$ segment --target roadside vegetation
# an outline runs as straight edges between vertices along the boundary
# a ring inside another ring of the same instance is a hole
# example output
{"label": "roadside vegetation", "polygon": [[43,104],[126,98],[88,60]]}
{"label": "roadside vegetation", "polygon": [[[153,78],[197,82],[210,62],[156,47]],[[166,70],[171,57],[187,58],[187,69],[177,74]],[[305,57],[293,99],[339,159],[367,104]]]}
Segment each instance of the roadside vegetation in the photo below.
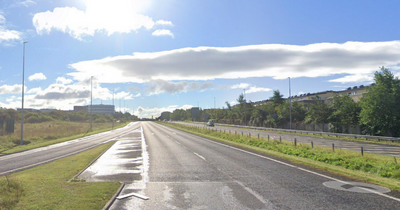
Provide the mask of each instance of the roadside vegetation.
{"label": "roadside vegetation", "polygon": [[92,130],[90,130],[90,113],[84,112],[53,111],[40,113],[32,112],[24,112],[24,138],[23,145],[20,145],[21,141],[21,123],[20,121],[21,113],[11,109],[0,110],[0,116],[6,124],[8,119],[14,119],[14,132],[8,133],[5,128],[0,129],[0,154],[7,154],[57,143],[77,138],[79,138],[108,130],[125,126],[129,122],[137,118],[127,113],[123,114],[119,112],[114,114],[114,124],[113,121],[113,116],[94,113],[92,115]]}
{"label": "roadside vegetation", "polygon": [[241,147],[282,158],[299,163],[322,169],[332,172],[337,173],[361,180],[381,185],[396,190],[400,190],[400,160],[395,157],[377,155],[366,153],[362,156],[360,152],[349,151],[345,150],[328,148],[324,147],[307,145],[298,143],[294,146],[294,142],[276,139],[269,139],[247,136],[237,135],[207,128],[171,123],[162,123],[169,126],[198,135],[208,138],[224,142]]}
{"label": "roadside vegetation", "polygon": [[43,165],[9,175],[0,177],[0,209],[102,209],[120,187],[120,183],[116,182],[96,182],[92,183],[82,182],[67,182],[72,178],[103,152],[109,148],[115,142],[111,142],[84,152]]}
{"label": "roadside vegetation", "polygon": [[[345,133],[357,132],[355,128],[359,128],[361,134],[380,136],[389,136],[400,137],[400,98],[400,83],[398,78],[393,75],[394,74],[387,69],[383,67],[374,74],[374,83],[366,88],[368,92],[359,102],[354,102],[349,95],[336,95],[327,103],[317,96],[309,103],[295,102],[291,103],[292,129],[296,124],[326,126],[323,130],[326,132]],[[177,109],[170,113],[165,113],[159,119],[164,119],[176,121],[183,121],[187,120],[201,122],[211,120],[216,123],[246,125],[259,127],[282,128],[289,128],[290,116],[290,105],[288,100],[284,99],[279,90],[275,90],[272,97],[255,106],[251,101],[246,101],[244,94],[240,94],[237,100],[237,105],[233,106],[226,101],[226,107],[215,109],[200,110],[199,117],[193,117],[191,110]]]}

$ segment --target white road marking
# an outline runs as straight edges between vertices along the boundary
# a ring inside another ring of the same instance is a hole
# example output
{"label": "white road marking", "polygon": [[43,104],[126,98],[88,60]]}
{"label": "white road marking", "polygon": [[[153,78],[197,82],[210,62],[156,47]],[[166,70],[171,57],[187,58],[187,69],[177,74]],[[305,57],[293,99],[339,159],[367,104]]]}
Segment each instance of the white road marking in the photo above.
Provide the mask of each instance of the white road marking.
{"label": "white road marking", "polygon": [[195,152],[193,152],[195,155],[206,161],[206,159],[204,157],[200,155]]}
{"label": "white road marking", "polygon": [[179,142],[175,141],[177,144],[181,145]]}
{"label": "white road marking", "polygon": [[[207,139],[202,137],[197,136],[193,134],[191,134],[184,132],[188,135],[189,135],[202,139],[211,143],[217,144],[222,146],[246,153],[251,155],[263,158],[274,162],[304,171],[315,175],[340,182],[344,184],[349,184],[351,183],[341,180],[325,175],[315,172],[296,166],[277,160],[267,157],[254,153],[241,149],[210,140]],[[398,198],[387,195],[373,190],[363,188],[363,189],[371,192],[372,193],[400,202],[400,199]]]}
{"label": "white road marking", "polygon": [[150,197],[145,196],[135,193],[128,193],[130,194],[121,195],[123,196],[118,196],[117,199],[119,200],[129,197],[133,196],[146,200],[150,199],[148,198]]}

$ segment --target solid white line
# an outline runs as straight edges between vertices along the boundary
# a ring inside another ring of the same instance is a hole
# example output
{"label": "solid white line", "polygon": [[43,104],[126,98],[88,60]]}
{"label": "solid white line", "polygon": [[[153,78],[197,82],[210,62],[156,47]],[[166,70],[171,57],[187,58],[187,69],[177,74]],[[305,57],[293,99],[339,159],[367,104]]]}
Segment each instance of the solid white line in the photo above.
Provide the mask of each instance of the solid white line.
{"label": "solid white line", "polygon": [[206,161],[206,159],[204,157],[200,155],[195,152],[193,152],[195,155]]}
{"label": "solid white line", "polygon": [[[340,182],[344,184],[351,184],[347,182],[342,180],[341,180],[325,175],[315,172],[296,166],[277,160],[267,157],[254,153],[244,150],[231,146],[217,142],[201,137],[191,134],[184,132],[188,135],[191,135],[198,138],[202,139],[211,143],[217,144],[225,147],[233,149],[239,151],[255,156],[263,158],[274,162],[300,170],[322,177],[332,180]],[[368,189],[367,191],[369,191],[372,193],[400,202],[400,199],[395,197],[390,196],[376,191]],[[366,190],[366,188],[361,188],[364,190]]]}

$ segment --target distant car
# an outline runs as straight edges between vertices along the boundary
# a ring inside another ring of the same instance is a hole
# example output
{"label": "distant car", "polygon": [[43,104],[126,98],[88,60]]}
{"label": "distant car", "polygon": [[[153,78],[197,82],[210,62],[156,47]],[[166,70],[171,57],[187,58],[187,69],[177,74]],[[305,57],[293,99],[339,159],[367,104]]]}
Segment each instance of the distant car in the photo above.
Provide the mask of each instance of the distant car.
{"label": "distant car", "polygon": [[213,127],[214,126],[214,122],[210,121],[206,124],[209,126]]}

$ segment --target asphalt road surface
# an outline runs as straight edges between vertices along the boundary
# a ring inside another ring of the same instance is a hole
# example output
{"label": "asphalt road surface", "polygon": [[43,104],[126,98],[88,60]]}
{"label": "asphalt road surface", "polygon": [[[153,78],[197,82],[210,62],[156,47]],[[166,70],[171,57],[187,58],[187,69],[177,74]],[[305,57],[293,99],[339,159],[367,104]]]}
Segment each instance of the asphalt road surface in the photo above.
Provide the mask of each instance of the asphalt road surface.
{"label": "asphalt road surface", "polygon": [[[400,209],[400,194],[378,186],[355,182],[351,179],[297,166],[266,156],[233,147],[190,134],[162,125],[152,122],[131,123],[128,127],[51,146],[0,157],[0,176],[38,165],[86,150],[109,141],[118,141],[115,147],[119,153],[111,153],[110,157],[118,158],[114,161],[110,161],[115,167],[103,170],[103,175],[97,177],[93,180],[120,181],[127,183],[125,188],[120,195],[133,192],[150,198],[145,200],[134,196],[115,201],[111,209],[363,209]],[[116,161],[122,162],[123,169],[115,166]],[[122,176],[115,176],[115,173],[126,173]]]}
{"label": "asphalt road surface", "polygon": [[125,127],[107,132],[102,133],[85,137],[78,139],[44,147],[27,151],[4,156],[0,156],[0,176],[6,175],[15,172],[47,163],[51,161],[72,155],[95,147],[110,141],[119,136],[131,131],[132,127],[138,123],[132,123]]}
{"label": "asphalt road surface", "polygon": [[145,187],[128,189],[132,192],[149,197],[149,201],[134,197],[123,198],[115,209],[336,209],[363,209],[400,209],[399,193],[378,186],[355,182],[347,178],[316,171],[293,165],[268,157],[233,147],[180,131],[152,122],[140,122],[143,129],[143,138],[149,158],[149,169],[142,181]]}
{"label": "asphalt road surface", "polygon": [[248,129],[225,126],[223,126],[216,124],[215,127],[207,127],[206,125],[200,124],[191,123],[173,122],[176,123],[204,127],[209,129],[213,129],[234,133],[236,132],[239,135],[247,135],[256,136],[267,138],[278,140],[282,137],[282,140],[290,141],[294,142],[295,137],[298,144],[299,143],[311,145],[311,141],[316,146],[332,147],[332,144],[334,144],[335,149],[343,149],[357,151],[361,153],[361,147],[363,147],[364,153],[370,153],[382,155],[400,157],[400,146],[375,143],[362,142],[354,141],[349,141],[337,139],[322,138],[318,136],[309,136],[290,134],[281,134],[267,131],[259,130],[252,130]]}

